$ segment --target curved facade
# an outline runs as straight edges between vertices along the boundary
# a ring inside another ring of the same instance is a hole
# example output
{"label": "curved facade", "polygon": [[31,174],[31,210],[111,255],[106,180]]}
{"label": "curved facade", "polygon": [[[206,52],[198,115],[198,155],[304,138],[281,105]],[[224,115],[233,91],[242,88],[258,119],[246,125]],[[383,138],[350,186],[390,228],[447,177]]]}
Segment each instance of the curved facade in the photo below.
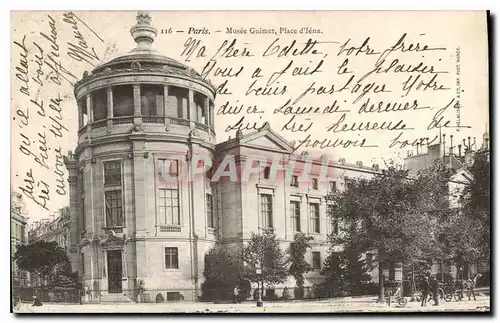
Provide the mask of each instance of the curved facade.
{"label": "curved facade", "polygon": [[92,72],[85,72],[82,79],[76,84],[74,91],[78,104],[78,144],[74,154],[69,155],[65,160],[69,173],[71,221],[71,253],[73,270],[78,271],[83,281],[94,294],[89,297],[97,299],[111,295],[134,299],[137,288],[140,284],[151,290],[193,289],[193,294],[181,296],[187,299],[193,298],[199,286],[198,278],[202,272],[203,255],[215,242],[214,223],[206,224],[207,205],[212,205],[210,180],[198,175],[193,182],[188,182],[186,163],[194,156],[212,160],[215,148],[214,107],[215,88],[190,68],[153,50],[152,45],[157,33],[148,14],[138,13],[136,25],[129,30],[137,45],[131,52],[95,68]]}

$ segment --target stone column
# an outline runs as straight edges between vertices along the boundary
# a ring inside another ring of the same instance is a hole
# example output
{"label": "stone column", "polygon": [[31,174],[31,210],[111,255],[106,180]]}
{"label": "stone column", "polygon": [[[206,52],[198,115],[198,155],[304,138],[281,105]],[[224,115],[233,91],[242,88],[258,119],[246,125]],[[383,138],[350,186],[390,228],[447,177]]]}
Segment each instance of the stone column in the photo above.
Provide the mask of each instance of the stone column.
{"label": "stone column", "polygon": [[209,107],[210,101],[208,97],[206,97],[204,102],[205,102],[204,106],[204,110],[205,118],[204,124],[208,126],[210,125],[210,120]]}
{"label": "stone column", "polygon": [[112,87],[108,87],[107,90],[107,123],[108,131],[110,131],[112,126],[113,112],[114,107],[113,104],[113,96]]}
{"label": "stone column", "polygon": [[78,207],[79,201],[81,194],[77,189],[78,172],[77,163],[76,159],[69,155],[65,160],[66,167],[68,170],[68,177],[69,195],[70,207],[69,211],[70,223],[69,230],[70,228],[70,249],[69,247],[70,254],[72,271],[79,271],[79,267],[80,259],[78,251],[78,245],[80,241],[80,230],[78,230],[78,218],[79,220]]}
{"label": "stone column", "polygon": [[194,122],[197,121],[196,112],[196,107],[194,101],[194,93],[192,89],[189,89],[188,94],[188,118],[190,121],[191,128],[195,128],[195,126]]}
{"label": "stone column", "polygon": [[89,124],[93,122],[94,120],[93,112],[92,99],[92,94],[90,93],[89,92],[86,96],[87,113],[89,121]]}
{"label": "stone column", "polygon": [[133,85],[134,105],[134,125],[141,125],[142,123],[141,110],[141,99],[140,86],[139,84],[135,84]]}
{"label": "stone column", "polygon": [[87,132],[87,136],[90,141],[91,138],[91,126],[94,120],[93,114],[92,99],[91,93],[89,93],[86,95],[87,113],[88,117]]}
{"label": "stone column", "polygon": [[210,122],[210,126],[213,130],[214,126],[214,105],[212,101],[211,104],[209,106]]}
{"label": "stone column", "polygon": [[84,126],[83,123],[83,110],[81,104],[77,104],[78,110],[78,129],[80,129]]}
{"label": "stone column", "polygon": [[[150,214],[147,210],[146,193],[146,175],[145,170],[147,159],[145,160],[143,148],[146,137],[144,133],[135,134],[131,134],[132,148],[132,154],[133,192],[133,213],[131,217],[135,223],[136,238],[136,248],[135,253],[137,266],[136,267],[136,271],[137,279],[144,279],[147,287],[148,267],[147,260],[148,256],[145,239],[148,234],[148,229],[146,226],[146,217]],[[126,227],[132,228],[132,223],[128,223]]]}
{"label": "stone column", "polygon": [[167,103],[168,101],[168,94],[169,92],[168,85],[164,85],[164,110],[165,124],[167,123],[166,119],[168,118],[168,113],[167,115],[168,107]]}

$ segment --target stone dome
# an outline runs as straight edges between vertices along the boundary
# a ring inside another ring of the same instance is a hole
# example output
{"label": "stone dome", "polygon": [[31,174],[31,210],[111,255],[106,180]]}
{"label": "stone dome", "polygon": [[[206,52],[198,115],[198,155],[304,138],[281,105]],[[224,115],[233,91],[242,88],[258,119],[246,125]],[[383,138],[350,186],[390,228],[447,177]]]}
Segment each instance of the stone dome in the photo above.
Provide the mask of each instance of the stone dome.
{"label": "stone dome", "polygon": [[144,72],[156,72],[176,76],[182,76],[193,79],[204,84],[215,96],[215,86],[211,84],[209,80],[204,79],[200,74],[190,67],[160,53],[153,48],[153,44],[157,34],[157,29],[151,25],[151,16],[146,12],[139,11],[137,18],[137,23],[130,29],[130,33],[137,44],[137,47],[133,48],[129,53],[119,56],[94,68],[91,72],[85,72],[81,80],[77,82],[75,89],[83,83],[99,77],[111,74],[124,73],[137,71]]}

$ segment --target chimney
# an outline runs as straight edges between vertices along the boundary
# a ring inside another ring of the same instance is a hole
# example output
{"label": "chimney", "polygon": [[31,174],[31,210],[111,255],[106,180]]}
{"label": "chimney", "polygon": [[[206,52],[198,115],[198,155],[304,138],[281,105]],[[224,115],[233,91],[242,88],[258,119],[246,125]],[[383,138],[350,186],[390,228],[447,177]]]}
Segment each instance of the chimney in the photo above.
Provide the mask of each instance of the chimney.
{"label": "chimney", "polygon": [[471,150],[471,140],[470,142],[471,138],[470,135],[469,137],[468,135],[468,149]]}
{"label": "chimney", "polygon": [[460,143],[458,146],[458,151],[459,155],[457,156],[461,157],[461,149],[462,145]]}
{"label": "chimney", "polygon": [[446,154],[446,148],[445,150],[446,146],[446,134],[443,134],[443,158]]}
{"label": "chimney", "polygon": [[450,156],[453,155],[453,135],[450,135],[450,143],[449,152]]}
{"label": "chimney", "polygon": [[416,144],[417,156],[419,153],[419,143]]}

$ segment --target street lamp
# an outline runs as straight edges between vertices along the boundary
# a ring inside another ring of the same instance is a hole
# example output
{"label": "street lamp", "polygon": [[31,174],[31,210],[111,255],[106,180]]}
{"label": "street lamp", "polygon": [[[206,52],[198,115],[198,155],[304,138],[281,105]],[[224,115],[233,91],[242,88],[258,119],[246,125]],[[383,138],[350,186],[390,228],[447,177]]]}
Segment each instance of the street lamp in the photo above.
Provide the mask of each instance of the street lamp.
{"label": "street lamp", "polygon": [[256,265],[256,273],[258,277],[258,294],[257,307],[261,307],[263,306],[262,297],[261,295],[262,291],[260,285],[262,270],[260,260]]}

